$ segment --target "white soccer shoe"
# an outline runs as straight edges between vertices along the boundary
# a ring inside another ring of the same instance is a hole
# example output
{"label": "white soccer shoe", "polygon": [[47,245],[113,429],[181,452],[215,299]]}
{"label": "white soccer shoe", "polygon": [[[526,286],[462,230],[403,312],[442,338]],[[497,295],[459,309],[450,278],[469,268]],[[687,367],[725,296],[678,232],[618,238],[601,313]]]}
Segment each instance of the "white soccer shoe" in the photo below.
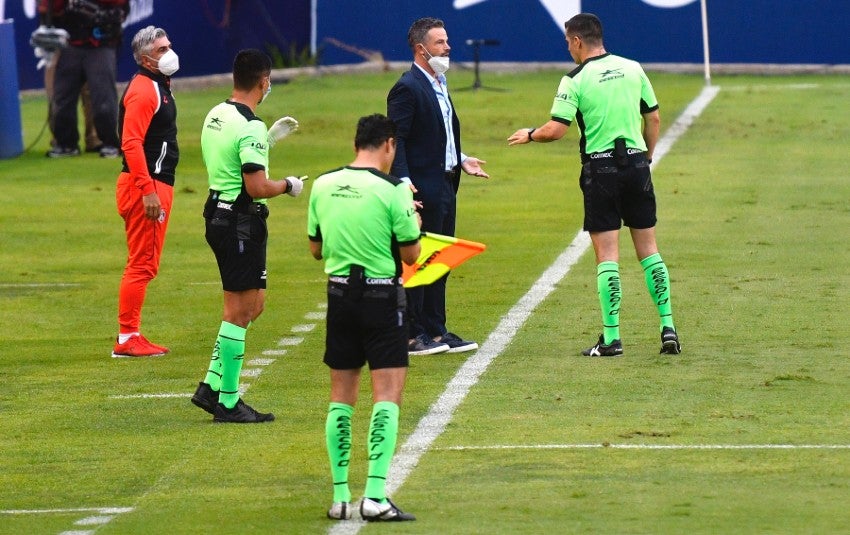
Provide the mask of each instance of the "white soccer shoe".
{"label": "white soccer shoe", "polygon": [[350,502],[334,502],[331,507],[328,511],[327,515],[329,519],[340,520],[346,520],[351,519],[352,515],[352,508]]}
{"label": "white soccer shoe", "polygon": [[365,497],[361,500],[360,510],[360,514],[363,519],[370,522],[377,521],[409,521],[416,520],[414,515],[401,511],[398,507],[388,499],[384,504]]}

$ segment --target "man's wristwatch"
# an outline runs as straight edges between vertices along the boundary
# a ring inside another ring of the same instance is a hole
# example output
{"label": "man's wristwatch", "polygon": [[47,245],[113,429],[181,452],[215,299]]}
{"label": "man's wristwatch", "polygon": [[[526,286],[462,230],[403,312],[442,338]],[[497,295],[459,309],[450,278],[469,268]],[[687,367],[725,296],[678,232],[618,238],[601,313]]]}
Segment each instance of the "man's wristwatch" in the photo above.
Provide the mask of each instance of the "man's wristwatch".
{"label": "man's wristwatch", "polygon": [[533,142],[534,141],[532,136],[536,129],[537,128],[529,128],[528,131],[528,138],[529,142]]}

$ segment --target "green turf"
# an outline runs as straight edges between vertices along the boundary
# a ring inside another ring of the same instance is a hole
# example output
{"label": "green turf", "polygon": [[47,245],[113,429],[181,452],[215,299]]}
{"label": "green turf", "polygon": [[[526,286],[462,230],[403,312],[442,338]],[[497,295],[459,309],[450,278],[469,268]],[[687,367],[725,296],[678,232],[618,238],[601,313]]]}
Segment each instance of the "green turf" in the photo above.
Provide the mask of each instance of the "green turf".
{"label": "green turf", "polygon": [[[672,275],[674,312],[685,352],[680,357],[658,356],[658,324],[627,238],[622,249],[624,359],[596,360],[577,356],[600,332],[592,257],[585,254],[473,388],[452,422],[393,497],[420,520],[409,525],[370,527],[364,530],[409,533],[818,533],[846,531],[850,493],[850,449],[717,450],[697,449],[521,449],[517,445],[850,445],[850,337],[841,323],[850,297],[847,241],[850,190],[840,149],[850,135],[846,107],[850,86],[840,77],[718,77],[721,93],[653,172],[659,204],[659,245]],[[123,225],[114,208],[114,184],[119,164],[90,155],[61,161],[46,161],[47,137],[19,159],[0,161],[6,207],[0,219],[0,511],[133,506],[96,533],[318,533],[333,525],[323,517],[332,497],[323,440],[328,374],[321,360],[324,330],[321,324],[249,383],[246,401],[279,416],[270,426],[216,426],[186,399],[117,399],[118,395],[191,392],[205,369],[220,317],[221,298],[215,264],[203,238],[202,208],[207,184],[199,150],[199,126],[207,110],[230,93],[228,87],[185,91],[176,78],[181,153],[174,209],[160,274],[150,286],[142,324],[148,337],[173,349],[165,358],[127,361],[108,358],[116,331],[117,289],[124,261]],[[505,140],[516,128],[544,123],[560,73],[488,75],[488,83],[508,92],[453,92],[464,125],[464,152],[486,159],[490,181],[465,176],[460,193],[458,235],[488,244],[488,250],[454,272],[449,287],[450,328],[481,342],[574,237],[582,222],[575,130],[563,142],[507,148]],[[399,72],[299,79],[280,87],[258,111],[269,122],[283,114],[298,117],[303,129],[272,150],[272,175],[315,175],[351,160],[354,124],[359,116],[385,110],[385,94]],[[248,360],[276,346],[324,302],[322,266],[308,255],[305,223],[306,193],[271,201],[267,311],[248,335]],[[401,415],[401,445],[467,356],[454,355],[413,359]],[[81,528],[73,523],[96,512],[0,514],[0,533],[54,533]],[[665,126],[700,92],[700,76],[653,74]],[[22,103],[26,144],[33,142],[44,120],[45,100],[27,96]],[[363,446],[369,410],[367,380],[355,418],[355,448]],[[353,457],[352,489],[358,497],[364,478],[363,455]],[[451,77],[455,88],[471,85],[472,73],[459,71]]]}

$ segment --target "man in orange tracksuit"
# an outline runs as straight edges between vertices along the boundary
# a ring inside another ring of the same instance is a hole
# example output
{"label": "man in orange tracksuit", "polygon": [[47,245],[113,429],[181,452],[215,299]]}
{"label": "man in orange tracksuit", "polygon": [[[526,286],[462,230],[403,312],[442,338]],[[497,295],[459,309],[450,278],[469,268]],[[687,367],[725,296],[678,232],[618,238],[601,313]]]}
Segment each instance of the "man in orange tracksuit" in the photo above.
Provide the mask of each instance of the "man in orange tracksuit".
{"label": "man in orange tracksuit", "polygon": [[119,130],[121,134],[121,149],[124,155],[123,169],[118,178],[116,196],[118,211],[125,222],[128,256],[119,292],[119,334],[112,353],[112,357],[141,357],[162,355],[170,351],[165,347],[151,343],[140,333],[141,312],[148,283],[157,275],[172,204],[174,177],[179,155],[177,143],[176,108],[170,89],[170,77],[180,65],[164,29],[149,26],[137,32],[132,42],[133,56],[140,68],[128,84],[119,106]]}

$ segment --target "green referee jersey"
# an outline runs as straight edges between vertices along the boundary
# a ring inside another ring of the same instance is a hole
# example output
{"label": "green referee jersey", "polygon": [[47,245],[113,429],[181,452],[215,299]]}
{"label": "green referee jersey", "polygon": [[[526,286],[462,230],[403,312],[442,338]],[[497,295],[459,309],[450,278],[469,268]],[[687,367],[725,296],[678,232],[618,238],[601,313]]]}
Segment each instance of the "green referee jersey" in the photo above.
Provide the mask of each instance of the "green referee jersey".
{"label": "green referee jersey", "polygon": [[388,278],[401,276],[401,265],[397,246],[415,244],[421,235],[413,203],[413,197],[409,186],[396,178],[372,168],[360,168],[347,166],[321,175],[313,184],[308,206],[308,236],[311,241],[321,241],[326,273],[330,275],[348,276],[351,264],[364,266],[366,276],[372,278]]}
{"label": "green referee jersey", "polygon": [[[268,175],[268,151],[267,130],[264,122],[255,115],[248,106],[228,100],[212,108],[205,118],[201,135],[201,147],[203,160],[208,172],[209,189],[221,192],[220,199],[226,202],[235,201],[243,187],[242,172],[249,173],[265,169]],[[265,203],[266,199],[255,199],[254,202]]]}
{"label": "green referee jersey", "polygon": [[575,119],[581,132],[580,149],[583,154],[606,151],[614,148],[614,139],[625,138],[627,147],[643,150],[647,149],[642,133],[642,114],[651,112],[658,108],[658,103],[651,84],[639,63],[616,55],[606,54],[588,59],[561,79],[551,111],[552,119],[568,125]]}

